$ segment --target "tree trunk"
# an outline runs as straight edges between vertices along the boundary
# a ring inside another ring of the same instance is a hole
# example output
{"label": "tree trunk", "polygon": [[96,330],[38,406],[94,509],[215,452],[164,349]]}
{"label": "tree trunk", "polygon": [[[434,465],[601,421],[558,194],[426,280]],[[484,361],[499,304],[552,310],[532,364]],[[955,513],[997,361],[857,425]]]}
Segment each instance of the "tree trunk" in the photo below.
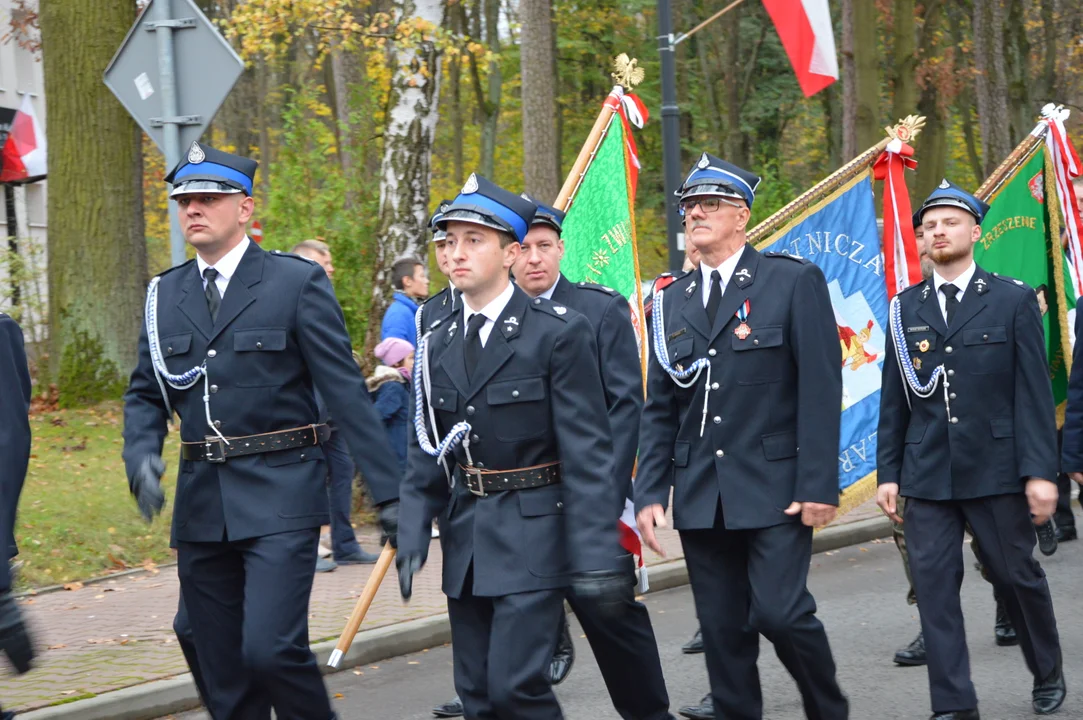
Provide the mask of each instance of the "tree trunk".
{"label": "tree trunk", "polygon": [[828,172],[833,171],[843,165],[842,154],[842,126],[840,122],[840,114],[838,104],[838,91],[837,86],[833,84],[820,93],[824,112],[824,140],[828,158]]}
{"label": "tree trunk", "polygon": [[556,124],[555,78],[551,70],[554,61],[552,56],[554,27],[550,0],[521,0],[519,7],[521,21],[520,46],[523,159],[523,177],[525,191],[544,203],[554,202],[560,190],[561,180],[558,175]]}
{"label": "tree trunk", "polygon": [[[102,82],[103,73],[136,17],[135,3],[110,0],[43,0],[40,11],[45,93],[48,100],[47,142],[49,146],[48,241],[48,279],[50,367],[53,379],[67,360],[98,364],[80,369],[112,384],[124,378],[135,363],[148,274],[143,211],[141,134],[133,120]],[[82,335],[92,343],[101,343],[100,358],[71,356]]]}
{"label": "tree trunk", "polygon": [[856,80],[856,110],[855,121],[856,143],[853,156],[876,144],[882,135],[879,102],[880,92],[879,59],[877,55],[878,35],[876,4],[870,0],[852,0],[852,51]]}
{"label": "tree trunk", "polygon": [[[425,256],[428,230],[432,146],[438,114],[440,60],[433,41],[425,40],[416,45],[405,43],[393,46],[391,54],[393,73],[391,84],[392,97],[384,134],[384,153],[381,169],[380,202],[370,318],[381,318],[391,295],[390,270],[395,260],[404,255]],[[445,5],[444,0],[402,0],[397,13],[400,23],[409,18],[431,24],[434,30],[443,24]],[[380,321],[369,321],[363,357],[370,357],[372,348],[380,339]]]}
{"label": "tree trunk", "polygon": [[988,177],[996,167],[1011,151],[1007,97],[1007,85],[1004,60],[1004,26],[1001,0],[973,0],[973,27],[976,101],[983,152],[983,177]]}
{"label": "tree trunk", "polygon": [[[935,75],[930,72],[924,77],[924,83],[918,103],[918,114],[926,117],[926,124],[918,140],[919,162],[915,179],[911,185],[911,199],[914,206],[928,196],[944,176],[947,152],[947,136],[944,113],[939,96],[940,83]],[[943,14],[939,0],[927,0],[919,54],[921,60],[926,66],[941,53],[940,39]]]}
{"label": "tree trunk", "polygon": [[918,100],[917,76],[918,58],[917,54],[915,5],[914,0],[894,0],[894,13],[893,22],[894,26],[893,79],[893,108],[890,120],[893,124],[902,118],[914,113]]}
{"label": "tree trunk", "polygon": [[350,99],[353,89],[357,84],[356,57],[350,52],[342,48],[342,42],[336,39],[330,52],[330,71],[338,157],[345,181],[344,210],[351,210],[358,201],[358,187],[354,180],[356,161],[354,156],[357,128],[353,126]]}
{"label": "tree trunk", "polygon": [[[462,54],[457,52],[449,61],[449,79],[451,87],[451,105],[449,113],[449,119],[452,124],[453,136],[453,176],[456,187],[461,187],[465,180],[463,149],[464,137],[464,121],[462,111],[461,79],[462,75]],[[459,2],[448,11],[452,13],[452,31],[460,40],[465,34],[465,9],[463,3]]]}
{"label": "tree trunk", "polygon": [[724,77],[725,87],[725,102],[726,130],[725,147],[726,159],[740,167],[746,167],[748,158],[744,155],[745,138],[741,128],[742,83],[743,77],[741,70],[743,64],[740,57],[740,20],[741,6],[730,12],[731,17],[727,19],[724,33],[726,68]]}
{"label": "tree trunk", "polygon": [[500,0],[483,0],[484,7],[485,41],[488,47],[491,59],[488,68],[487,95],[484,102],[479,104],[483,109],[484,119],[482,133],[480,158],[481,174],[491,179],[494,177],[495,153],[499,114],[501,99],[502,79],[498,58],[500,49],[498,28],[499,20]]}
{"label": "tree trunk", "polygon": [[1041,0],[1041,15],[1043,26],[1043,63],[1042,80],[1039,86],[1038,96],[1042,104],[1052,101],[1056,86],[1056,72],[1057,26],[1054,9],[1055,0]]}
{"label": "tree trunk", "polygon": [[854,54],[854,0],[842,0],[841,66],[843,103],[842,114],[842,158],[846,161],[858,155],[856,126],[857,110],[857,76]]}
{"label": "tree trunk", "polygon": [[1027,35],[1025,11],[1022,0],[1009,0],[1008,17],[1005,34],[1005,41],[1009,49],[1007,53],[1007,78],[1009,93],[1010,124],[1009,131],[1009,144],[1014,148],[1032,128],[1036,108],[1032,107],[1030,61],[1031,47]]}

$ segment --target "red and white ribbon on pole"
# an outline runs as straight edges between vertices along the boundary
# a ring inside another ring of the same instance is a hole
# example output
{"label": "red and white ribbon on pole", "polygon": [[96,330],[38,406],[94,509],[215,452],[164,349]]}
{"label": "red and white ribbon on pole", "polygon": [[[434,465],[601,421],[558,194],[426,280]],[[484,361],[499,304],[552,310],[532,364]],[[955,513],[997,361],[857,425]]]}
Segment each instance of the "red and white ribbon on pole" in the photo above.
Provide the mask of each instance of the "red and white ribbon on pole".
{"label": "red and white ribbon on pole", "polygon": [[873,165],[874,178],[884,181],[883,230],[882,246],[885,260],[885,274],[889,301],[898,292],[922,280],[920,265],[920,257],[912,222],[912,211],[903,170],[916,168],[917,162],[912,158],[913,148],[895,137]]}
{"label": "red and white ribbon on pole", "polygon": [[1068,136],[1063,123],[1070,113],[1068,109],[1048,103],[1042,110],[1043,121],[1049,126],[1046,135],[1047,149],[1050,155],[1054,169],[1054,177],[1061,213],[1065,223],[1065,232],[1067,236],[1068,253],[1074,272],[1071,273],[1076,298],[1083,297],[1083,248],[1081,241],[1082,233],[1079,204],[1072,185],[1072,179],[1081,175],[1081,162]]}

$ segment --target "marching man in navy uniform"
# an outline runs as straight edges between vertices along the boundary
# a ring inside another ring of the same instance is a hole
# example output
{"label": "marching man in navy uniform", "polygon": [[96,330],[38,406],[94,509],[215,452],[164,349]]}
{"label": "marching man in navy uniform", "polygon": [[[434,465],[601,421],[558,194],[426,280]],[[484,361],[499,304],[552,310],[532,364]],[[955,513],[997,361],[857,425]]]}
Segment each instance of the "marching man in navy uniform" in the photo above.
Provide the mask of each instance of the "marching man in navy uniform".
{"label": "marching man in navy uniform", "polygon": [[[612,475],[615,503],[609,515],[615,528],[632,490],[632,476],[638,450],[639,426],[643,402],[643,390],[640,357],[627,300],[614,289],[586,282],[571,283],[559,270],[565,247],[561,235],[565,213],[530,198],[538,207],[514,269],[517,284],[530,296],[548,299],[584,314],[594,330],[599,354],[599,370],[604,390],[614,449],[614,471]],[[614,616],[572,592],[567,596],[591,646],[616,710],[624,720],[665,720],[670,718],[669,699],[661,667],[656,639],[646,607],[635,600],[635,558],[620,546],[614,533],[612,547],[625,577],[624,611]],[[561,621],[562,642],[571,645],[566,620]],[[568,662],[555,658],[555,662],[561,670]]]}
{"label": "marching man in navy uniform", "polygon": [[762,717],[762,699],[757,666],[760,633],[772,642],[779,657],[798,684],[807,717],[819,720],[846,720],[849,706],[837,683],[833,656],[806,584],[812,548],[812,530],[833,520],[838,504],[838,450],[842,394],[840,346],[825,277],[815,264],[783,254],[762,254],[746,243],[745,232],[759,177],[704,152],[678,191],[688,241],[701,252],[700,265],[676,280],[653,300],[646,403],[640,429],[640,463],[634,487],[638,526],[649,546],[661,553],[653,528],[666,524],[665,511],[673,488],[673,523],[680,533],[702,632],[715,715],[728,720],[757,720]]}
{"label": "marching man in navy uniform", "polygon": [[452,628],[455,682],[467,717],[482,720],[554,720],[564,717],[550,685],[549,669],[565,595],[570,586],[611,612],[621,612],[627,587],[613,552],[617,530],[610,514],[598,509],[615,507],[612,444],[593,328],[584,316],[562,304],[528,296],[508,277],[535,212],[535,205],[474,174],[437,223],[445,230],[452,281],[461,293],[461,311],[433,322],[420,343],[415,371],[416,414],[402,494],[402,524],[397,561],[402,596],[410,599],[413,577],[427,559],[432,518],[441,515],[443,582]]}
{"label": "marching man in navy uniform", "polygon": [[328,522],[325,457],[320,446],[330,433],[318,420],[314,388],[321,392],[371,490],[385,536],[394,542],[400,474],[387,447],[387,438],[353,358],[344,319],[326,274],[317,264],[297,256],[264,251],[246,236],[245,227],[253,213],[252,183],[257,163],[194,142],[187,156],[168,176],[184,236],[198,257],[157,276],[149,288],[138,359],[125,399],[124,455],[131,491],[148,521],[165,505],[159,480],[166,468],[160,456],[172,410],[180,416],[182,445],[173,518],[173,537],[178,553],[178,574],[211,715],[221,719],[266,716],[267,699],[280,717],[325,720],[335,717],[309,644],[307,615],[320,526]]}
{"label": "marching man in navy uniform", "polygon": [[[1035,292],[1019,281],[990,274],[975,264],[972,253],[988,206],[945,179],[919,209],[925,240],[935,267],[931,278],[898,294],[891,305],[878,434],[878,504],[894,522],[904,522],[911,571],[924,637],[934,720],[975,720],[979,717],[977,697],[971,679],[959,591],[963,576],[962,540],[967,524],[981,547],[983,564],[1011,616],[1028,667],[1034,677],[1032,708],[1037,714],[1055,713],[1065,698],[1059,639],[1049,589],[1044,573],[1034,558],[1035,528],[1052,516],[1056,503],[1057,450],[1054,401],[1048,373],[1043,328]],[[898,516],[897,497],[905,497],[904,516]]]}

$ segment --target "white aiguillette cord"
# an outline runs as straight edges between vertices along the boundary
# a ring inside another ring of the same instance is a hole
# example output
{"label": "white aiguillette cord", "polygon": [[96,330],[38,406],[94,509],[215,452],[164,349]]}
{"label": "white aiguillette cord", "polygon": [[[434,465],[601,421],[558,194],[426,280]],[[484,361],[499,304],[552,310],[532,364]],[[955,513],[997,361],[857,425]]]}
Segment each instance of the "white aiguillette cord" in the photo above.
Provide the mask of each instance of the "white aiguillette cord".
{"label": "white aiguillette cord", "polygon": [[708,410],[708,402],[711,389],[711,364],[709,359],[701,358],[695,361],[686,370],[678,370],[672,367],[669,361],[668,352],[664,339],[665,327],[663,297],[664,290],[659,289],[655,292],[652,302],[652,311],[655,315],[653,323],[653,337],[654,353],[656,358],[663,369],[673,380],[677,385],[683,388],[688,388],[694,385],[703,369],[707,370],[700,430],[699,437],[703,437]]}

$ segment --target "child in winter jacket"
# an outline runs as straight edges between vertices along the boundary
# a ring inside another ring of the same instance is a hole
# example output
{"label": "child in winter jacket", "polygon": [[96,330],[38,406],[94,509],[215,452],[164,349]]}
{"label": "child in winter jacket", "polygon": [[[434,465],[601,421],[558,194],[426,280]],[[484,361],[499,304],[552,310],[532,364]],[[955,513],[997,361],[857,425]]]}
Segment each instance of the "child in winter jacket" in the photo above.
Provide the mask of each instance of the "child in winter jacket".
{"label": "child in winter jacket", "polygon": [[414,346],[406,340],[392,337],[381,341],[373,351],[380,363],[366,381],[367,387],[373,399],[374,404],[383,421],[393,448],[404,473],[406,468],[407,434],[410,421],[408,417],[408,399],[411,386],[410,380],[414,362]]}

